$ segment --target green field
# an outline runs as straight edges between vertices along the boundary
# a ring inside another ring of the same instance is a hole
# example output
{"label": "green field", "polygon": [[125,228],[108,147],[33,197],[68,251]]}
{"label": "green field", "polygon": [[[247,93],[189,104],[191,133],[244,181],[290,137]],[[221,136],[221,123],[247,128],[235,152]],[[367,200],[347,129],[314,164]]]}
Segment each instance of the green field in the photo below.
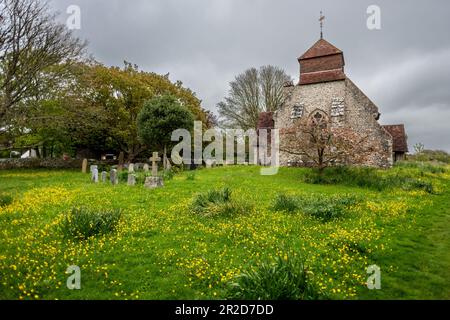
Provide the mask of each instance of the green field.
{"label": "green field", "polygon": [[[309,169],[283,168],[275,176],[260,176],[258,167],[229,166],[198,170],[195,174],[182,171],[166,182],[164,188],[149,191],[142,186],[128,187],[125,182],[116,186],[92,183],[88,174],[72,171],[18,170],[0,171],[0,196],[12,198],[0,207],[0,299],[222,299],[228,297],[230,285],[241,273],[254,269],[263,262],[271,263],[275,258],[300,257],[307,268],[310,282],[322,297],[334,299],[450,299],[450,172],[434,172],[412,167],[400,167],[378,173],[380,177],[409,175],[433,185],[433,191],[397,187],[378,189],[341,184],[323,185],[302,182]],[[116,231],[84,240],[67,237],[61,228],[64,218],[75,207],[84,207],[92,211],[122,209],[122,216]],[[325,222],[301,209],[294,212],[279,211],[273,208],[275,198],[280,194],[295,198],[307,198],[312,195],[321,199],[349,197],[356,200],[346,208],[343,216]],[[193,212],[191,204],[197,194],[226,187],[230,189],[237,214],[208,216]],[[370,290],[366,287],[367,267],[374,264],[381,268],[381,290]],[[81,290],[68,290],[66,268],[75,264],[81,268]]]}

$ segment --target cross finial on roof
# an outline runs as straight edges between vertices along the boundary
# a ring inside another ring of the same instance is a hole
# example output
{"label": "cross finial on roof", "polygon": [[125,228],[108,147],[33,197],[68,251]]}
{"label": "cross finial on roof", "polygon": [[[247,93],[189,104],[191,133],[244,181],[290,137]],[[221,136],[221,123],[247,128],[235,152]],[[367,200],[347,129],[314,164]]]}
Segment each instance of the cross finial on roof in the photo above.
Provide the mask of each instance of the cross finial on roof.
{"label": "cross finial on roof", "polygon": [[320,24],[320,39],[323,39],[323,22],[325,19],[325,15],[324,17],[322,11],[320,11],[320,16],[319,20]]}

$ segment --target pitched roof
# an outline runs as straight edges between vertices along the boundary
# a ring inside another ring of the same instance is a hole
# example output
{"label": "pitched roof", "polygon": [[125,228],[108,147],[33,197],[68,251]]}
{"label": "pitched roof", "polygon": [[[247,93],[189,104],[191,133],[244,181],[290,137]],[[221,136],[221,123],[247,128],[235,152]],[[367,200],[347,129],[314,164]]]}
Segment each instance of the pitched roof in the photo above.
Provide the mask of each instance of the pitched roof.
{"label": "pitched roof", "polygon": [[323,39],[320,39],[300,57],[297,59],[302,60],[307,59],[324,56],[343,53],[343,52],[331,44],[327,41]]}
{"label": "pitched roof", "polygon": [[259,115],[258,124],[258,128],[256,129],[273,129],[274,127],[274,125],[273,112],[261,112]]}
{"label": "pitched roof", "polygon": [[398,124],[396,125],[383,125],[384,128],[390,133],[393,138],[393,151],[396,152],[408,152],[407,137],[404,126],[403,124]]}

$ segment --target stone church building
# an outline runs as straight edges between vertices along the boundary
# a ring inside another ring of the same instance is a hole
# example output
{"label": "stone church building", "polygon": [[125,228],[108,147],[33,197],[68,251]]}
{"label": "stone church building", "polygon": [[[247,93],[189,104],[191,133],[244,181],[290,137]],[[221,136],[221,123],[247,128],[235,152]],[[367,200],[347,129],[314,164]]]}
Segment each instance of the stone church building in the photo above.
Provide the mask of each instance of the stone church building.
{"label": "stone church building", "polygon": [[[366,137],[365,141],[377,146],[372,153],[367,156],[364,163],[354,163],[358,165],[363,165],[386,168],[391,166],[395,160],[402,158],[407,150],[406,136],[403,125],[397,125],[384,127],[378,122],[380,115],[378,108],[346,75],[344,71],[344,56],[343,52],[325,40],[321,38],[298,59],[300,66],[300,80],[297,86],[289,83],[284,86],[284,91],[286,102],[274,113],[260,113],[259,129],[266,128],[285,129],[291,127],[298,119],[311,117],[318,114],[325,116],[330,120],[332,126],[343,127],[349,127],[362,136]],[[301,165],[303,161],[300,156],[280,151],[280,166],[287,166]]]}

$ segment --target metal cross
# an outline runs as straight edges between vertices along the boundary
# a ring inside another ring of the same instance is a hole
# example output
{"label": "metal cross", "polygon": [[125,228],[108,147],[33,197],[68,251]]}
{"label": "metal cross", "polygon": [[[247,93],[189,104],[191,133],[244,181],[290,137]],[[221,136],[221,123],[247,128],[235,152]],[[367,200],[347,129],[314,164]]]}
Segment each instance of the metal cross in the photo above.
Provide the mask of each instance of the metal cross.
{"label": "metal cross", "polygon": [[323,39],[323,22],[325,19],[325,15],[324,17],[322,11],[320,11],[320,16],[319,20],[320,24],[320,30],[321,30],[320,34],[320,38]]}

